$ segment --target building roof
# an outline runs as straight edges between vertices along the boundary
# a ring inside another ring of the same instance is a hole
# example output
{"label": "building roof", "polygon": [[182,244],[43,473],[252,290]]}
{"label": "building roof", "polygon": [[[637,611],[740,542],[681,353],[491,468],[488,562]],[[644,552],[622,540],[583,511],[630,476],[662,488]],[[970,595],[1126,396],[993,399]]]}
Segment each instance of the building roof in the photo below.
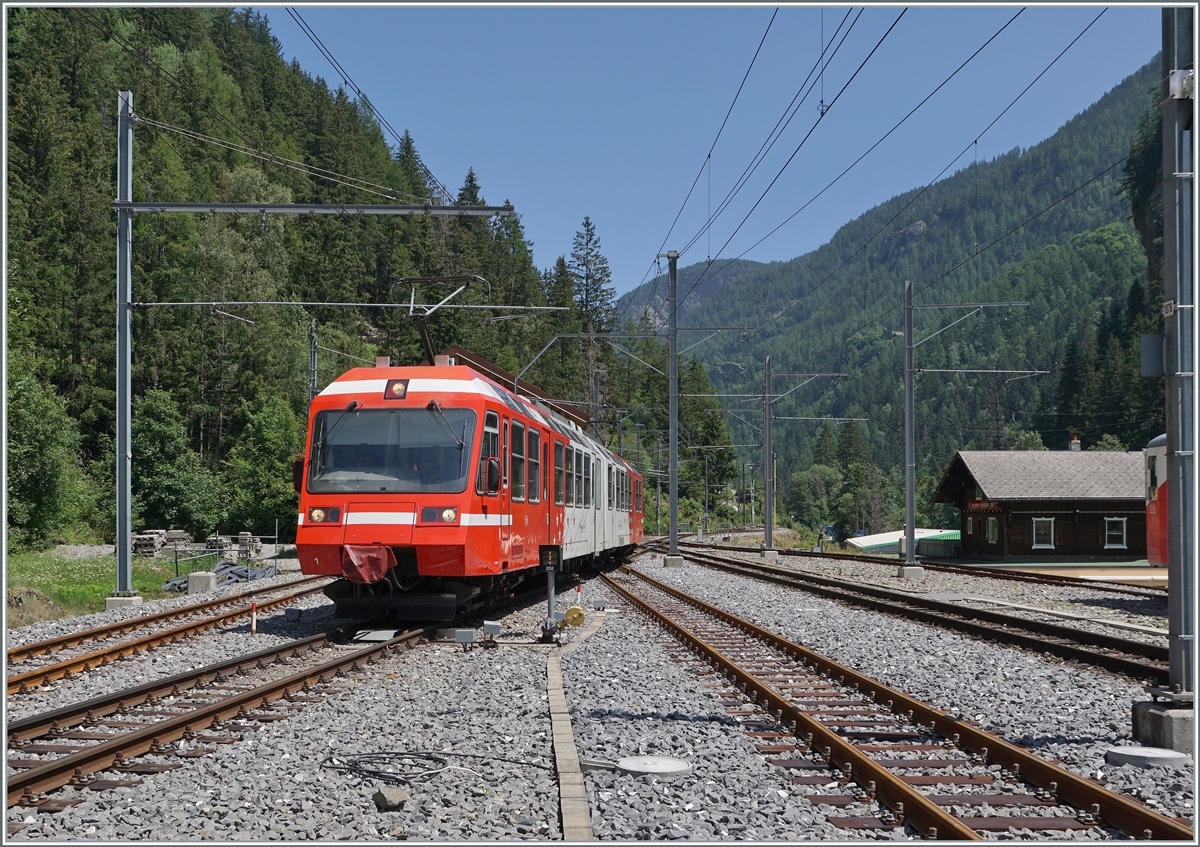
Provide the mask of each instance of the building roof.
{"label": "building roof", "polygon": [[1142,452],[1074,451],[1035,451],[960,451],[943,478],[936,501],[948,501],[949,481],[961,463],[980,489],[984,499],[996,501],[1027,500],[1142,500],[1144,479]]}

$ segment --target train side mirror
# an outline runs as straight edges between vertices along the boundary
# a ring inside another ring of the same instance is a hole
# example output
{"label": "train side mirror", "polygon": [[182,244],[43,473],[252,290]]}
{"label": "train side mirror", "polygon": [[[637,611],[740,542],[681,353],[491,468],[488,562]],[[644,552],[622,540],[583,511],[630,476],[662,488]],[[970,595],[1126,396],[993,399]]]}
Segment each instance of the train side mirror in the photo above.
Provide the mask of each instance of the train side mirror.
{"label": "train side mirror", "polygon": [[500,470],[500,463],[498,457],[489,457],[487,460],[487,494],[495,494],[499,492],[501,483]]}
{"label": "train side mirror", "polygon": [[293,483],[296,494],[299,494],[301,490],[303,475],[304,462],[303,458],[296,458],[292,464],[293,478]]}

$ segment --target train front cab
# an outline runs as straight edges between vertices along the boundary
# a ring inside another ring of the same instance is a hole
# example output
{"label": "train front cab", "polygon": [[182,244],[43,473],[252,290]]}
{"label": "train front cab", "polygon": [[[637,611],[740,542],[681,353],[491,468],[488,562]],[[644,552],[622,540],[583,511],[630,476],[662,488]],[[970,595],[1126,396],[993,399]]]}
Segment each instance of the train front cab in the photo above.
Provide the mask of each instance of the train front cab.
{"label": "train front cab", "polygon": [[1150,565],[1166,566],[1168,562],[1167,504],[1168,492],[1166,469],[1166,434],[1151,439],[1144,451],[1145,469],[1146,520],[1147,538],[1147,558]]}

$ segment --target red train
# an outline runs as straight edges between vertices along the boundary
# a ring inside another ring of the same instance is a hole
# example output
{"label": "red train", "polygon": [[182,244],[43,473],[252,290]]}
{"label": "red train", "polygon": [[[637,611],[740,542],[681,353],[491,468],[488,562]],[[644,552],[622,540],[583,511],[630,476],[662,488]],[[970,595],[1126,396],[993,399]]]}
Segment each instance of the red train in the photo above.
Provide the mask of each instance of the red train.
{"label": "red train", "polygon": [[1151,439],[1144,451],[1146,471],[1146,502],[1147,558],[1150,565],[1168,565],[1167,499],[1168,495],[1166,458],[1166,434]]}
{"label": "red train", "polygon": [[543,559],[565,569],[580,562],[625,554],[643,538],[644,484],[632,466],[539,399],[518,395],[477,369],[440,356],[434,366],[353,368],[325,388],[311,403],[306,456],[296,461],[294,476],[300,496],[296,545],[303,573],[339,576],[325,591],[345,616],[388,614],[404,620],[449,620],[459,606],[482,595],[501,596],[526,576],[543,573]]}

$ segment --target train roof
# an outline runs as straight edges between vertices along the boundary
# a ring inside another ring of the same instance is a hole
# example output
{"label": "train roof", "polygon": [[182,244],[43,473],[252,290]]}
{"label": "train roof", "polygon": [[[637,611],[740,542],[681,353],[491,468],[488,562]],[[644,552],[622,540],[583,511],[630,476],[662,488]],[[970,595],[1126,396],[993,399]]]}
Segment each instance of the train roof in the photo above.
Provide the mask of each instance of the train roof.
{"label": "train roof", "polygon": [[409,379],[409,393],[467,393],[484,395],[502,403],[518,414],[537,420],[571,442],[586,444],[593,451],[607,456],[610,461],[634,471],[631,464],[608,449],[577,423],[567,418],[541,398],[517,394],[470,364],[352,368],[338,377],[319,393],[318,397],[342,394],[377,393],[382,398],[388,379]]}

